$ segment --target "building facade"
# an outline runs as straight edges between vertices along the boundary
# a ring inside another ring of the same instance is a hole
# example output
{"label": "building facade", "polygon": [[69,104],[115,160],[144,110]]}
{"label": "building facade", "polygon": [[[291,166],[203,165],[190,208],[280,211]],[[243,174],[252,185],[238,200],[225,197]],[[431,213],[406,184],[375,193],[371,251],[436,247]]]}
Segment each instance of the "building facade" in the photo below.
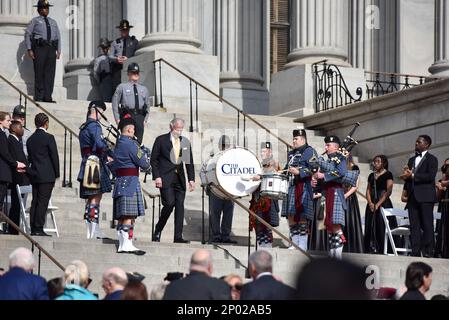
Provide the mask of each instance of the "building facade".
{"label": "building facade", "polygon": [[[445,0],[184,0],[53,0],[50,15],[56,19],[61,29],[63,52],[57,68],[56,97],[83,100],[97,98],[97,88],[91,77],[92,61],[99,54],[97,46],[101,36],[113,40],[119,37],[117,26],[121,19],[128,19],[133,26],[132,33],[140,40],[140,47],[135,58],[131,60],[142,64],[144,83],[154,92],[154,59],[164,58],[249,113],[293,116],[313,114],[312,83],[312,64],[321,60],[339,66],[347,79],[350,89],[366,85],[367,71],[373,71],[442,76],[449,75],[448,34],[445,30],[449,16],[449,7]],[[33,71],[31,62],[26,56],[23,36],[25,28],[32,17],[36,15],[33,0],[0,0],[0,37],[2,58],[9,63],[0,64],[0,73],[32,94]],[[163,92],[169,104],[184,104],[188,94],[188,83],[169,72],[164,72],[164,81],[169,82]],[[200,102],[205,108],[220,109],[220,105],[204,92],[200,92]]]}

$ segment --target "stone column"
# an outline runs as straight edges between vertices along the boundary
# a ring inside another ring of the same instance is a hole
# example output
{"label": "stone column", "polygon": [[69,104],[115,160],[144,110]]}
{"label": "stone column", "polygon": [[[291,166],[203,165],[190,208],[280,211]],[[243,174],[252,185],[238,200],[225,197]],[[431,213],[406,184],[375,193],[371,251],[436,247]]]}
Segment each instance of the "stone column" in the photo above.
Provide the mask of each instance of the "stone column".
{"label": "stone column", "polygon": [[350,66],[347,62],[348,55],[345,41],[348,35],[347,23],[346,0],[298,0],[292,2],[291,41],[291,51],[288,57],[288,61],[287,68],[300,65],[310,64],[323,59],[328,59],[328,63],[333,63],[342,66]]}
{"label": "stone column", "polygon": [[449,33],[447,28],[449,21],[449,3],[445,0],[435,0],[435,61],[433,65],[429,68],[429,72],[437,76],[449,76]]}
{"label": "stone column", "polygon": [[215,9],[216,23],[216,54],[219,58],[220,68],[220,87],[222,94],[247,112],[254,113],[266,114],[268,107],[268,93],[266,89],[267,81],[265,59],[267,54],[265,36],[269,26],[265,13],[269,8],[266,0],[217,0]]}
{"label": "stone column", "polygon": [[101,37],[108,37],[109,40],[113,40],[119,37],[116,27],[121,19],[122,11],[122,0],[70,0],[70,5],[75,8],[73,24],[69,31],[69,60],[65,66],[64,85],[68,90],[66,95],[70,99],[83,99],[90,100],[99,97],[96,84],[93,80],[91,76],[93,61],[99,53],[98,42]]}
{"label": "stone column", "polygon": [[199,54],[203,52],[199,49],[201,43],[199,39],[199,28],[202,18],[201,14],[204,0],[146,0],[145,5],[146,18],[145,16],[146,34],[141,43],[141,49],[137,52],[140,54],[157,50],[161,50],[173,52],[181,52]]}
{"label": "stone column", "polygon": [[[124,67],[125,70],[129,63],[135,62],[139,64],[142,70],[141,75],[141,80],[153,96],[158,96],[159,104],[161,95],[158,77],[162,78],[162,91],[164,108],[179,107],[184,109],[190,105],[190,81],[163,63],[159,73],[159,64],[156,69],[157,79],[156,87],[153,61],[162,58],[207,87],[214,92],[219,93],[219,69],[216,56],[205,54],[201,49],[201,39],[204,35],[203,28],[207,27],[212,29],[213,25],[203,26],[205,11],[204,0],[145,0],[145,35],[141,41],[136,56],[128,60]],[[200,88],[198,92],[200,110],[221,110],[221,103],[214,97]],[[197,96],[195,91],[192,96]]]}
{"label": "stone column", "polygon": [[[0,42],[2,45],[2,61],[7,62],[0,65],[0,73],[7,78],[21,89],[26,89],[25,91],[32,95],[34,89],[33,85],[34,81],[34,77],[32,60],[27,57],[26,52],[26,47],[24,41],[24,35],[25,29],[32,18],[35,11],[33,7],[34,0],[17,0],[13,1],[7,0],[0,0]],[[16,95],[16,92],[11,89],[4,83],[0,81],[0,91],[2,95]]]}

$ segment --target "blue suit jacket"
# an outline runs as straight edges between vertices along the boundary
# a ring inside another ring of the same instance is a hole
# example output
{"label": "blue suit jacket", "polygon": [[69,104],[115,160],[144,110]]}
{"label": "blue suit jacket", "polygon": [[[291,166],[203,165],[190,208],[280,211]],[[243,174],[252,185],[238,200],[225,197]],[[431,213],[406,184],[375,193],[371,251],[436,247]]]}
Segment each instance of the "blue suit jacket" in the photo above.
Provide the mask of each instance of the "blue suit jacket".
{"label": "blue suit jacket", "polygon": [[240,300],[289,300],[294,299],[296,293],[293,288],[278,281],[271,275],[264,275],[259,278],[255,280],[244,285],[241,292]]}
{"label": "blue suit jacket", "polygon": [[47,285],[45,279],[39,276],[31,274],[20,268],[16,267],[11,269],[0,278],[0,300],[49,300]]}

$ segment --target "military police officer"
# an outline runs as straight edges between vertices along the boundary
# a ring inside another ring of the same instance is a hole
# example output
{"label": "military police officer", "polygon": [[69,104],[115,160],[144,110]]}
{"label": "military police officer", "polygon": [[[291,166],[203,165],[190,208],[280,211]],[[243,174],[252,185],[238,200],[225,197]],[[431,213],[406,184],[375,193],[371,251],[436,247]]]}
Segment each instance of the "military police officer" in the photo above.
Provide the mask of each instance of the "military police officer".
{"label": "military police officer", "polygon": [[82,160],[80,167],[80,171],[77,179],[80,183],[80,198],[86,199],[84,219],[87,227],[87,239],[104,238],[99,226],[100,203],[103,193],[111,192],[112,188],[110,178],[110,172],[108,168],[107,163],[112,161],[112,151],[108,150],[108,147],[103,137],[101,125],[98,123],[100,115],[99,110],[105,110],[106,106],[103,101],[93,101],[89,104],[86,122],[80,128],[79,138]]}
{"label": "military police officer", "polygon": [[130,25],[128,20],[122,20],[116,28],[120,29],[121,37],[115,40],[112,44],[112,48],[110,56],[112,62],[113,78],[114,79],[113,86],[114,91],[121,82],[121,72],[123,68],[123,64],[130,58],[134,56],[137,50],[138,46],[138,41],[134,36],[129,36],[130,29],[134,27]]}
{"label": "military police officer", "polygon": [[144,131],[144,123],[147,123],[149,116],[148,103],[149,105],[149,93],[146,87],[138,83],[140,76],[140,69],[138,63],[131,63],[128,67],[128,77],[129,81],[118,86],[112,100],[112,106],[115,120],[118,124],[126,114],[130,114],[136,123],[135,133],[139,143],[142,144]]}
{"label": "military police officer", "polygon": [[17,105],[13,110],[13,120],[18,121],[21,123],[24,130],[24,133],[22,137],[23,149],[25,155],[28,156],[28,153],[26,145],[27,140],[32,133],[30,130],[25,127],[25,123],[26,111],[25,107],[21,105]]}
{"label": "military police officer", "polygon": [[56,21],[48,17],[50,4],[47,0],[39,0],[36,6],[38,11],[39,16],[32,19],[25,32],[25,42],[28,52],[28,56],[33,60],[35,76],[35,86],[34,101],[50,102],[54,103],[52,96],[53,91],[56,66],[56,59],[60,58],[61,49],[60,32]]}
{"label": "military police officer", "polygon": [[99,86],[103,102],[111,102],[112,97],[113,93],[113,77],[112,73],[111,60],[109,56],[109,53],[111,41],[106,38],[101,38],[100,42],[98,47],[101,48],[101,53],[94,61],[93,75]]}
{"label": "military police officer", "polygon": [[118,253],[132,253],[138,255],[142,255],[146,252],[136,248],[132,243],[135,219],[145,214],[144,207],[144,203],[139,180],[139,167],[145,170],[150,170],[150,165],[138,144],[134,139],[135,127],[135,121],[131,118],[125,118],[120,122],[119,127],[121,134],[118,140],[113,154],[114,162],[113,168],[115,172],[116,178],[113,194],[113,207],[114,219],[118,221],[117,229],[119,241]]}

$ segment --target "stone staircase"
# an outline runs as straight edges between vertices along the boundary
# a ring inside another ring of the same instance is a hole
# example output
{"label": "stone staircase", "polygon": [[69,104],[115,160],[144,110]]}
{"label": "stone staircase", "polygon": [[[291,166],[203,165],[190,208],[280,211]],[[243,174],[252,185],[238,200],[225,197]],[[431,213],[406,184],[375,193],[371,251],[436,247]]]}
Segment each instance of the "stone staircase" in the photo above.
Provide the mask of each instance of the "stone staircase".
{"label": "stone staircase", "polygon": [[[232,236],[239,241],[238,245],[220,247],[208,245],[201,245],[202,205],[202,195],[198,175],[197,188],[193,193],[187,193],[185,202],[186,210],[184,226],[184,237],[192,241],[190,245],[173,244],[173,214],[163,231],[161,243],[151,243],[152,217],[152,200],[146,196],[147,207],[146,216],[138,219],[135,230],[136,246],[148,252],[142,257],[116,253],[116,232],[109,227],[112,209],[112,200],[109,194],[104,196],[101,209],[101,225],[105,234],[113,240],[85,240],[85,224],[82,219],[84,202],[78,195],[79,184],[76,180],[80,162],[78,140],[73,136],[73,155],[72,178],[73,188],[61,188],[63,173],[57,183],[52,196],[53,204],[59,207],[56,216],[61,238],[38,238],[42,245],[64,265],[74,259],[84,260],[88,265],[93,279],[92,290],[103,295],[101,287],[101,273],[106,269],[113,266],[121,266],[127,271],[138,271],[146,276],[145,282],[149,288],[161,281],[168,271],[187,271],[190,256],[196,248],[206,247],[212,250],[214,261],[214,275],[219,276],[231,273],[244,274],[245,268],[237,262],[247,263],[248,222],[248,213],[236,206],[234,213]],[[168,131],[168,122],[176,116],[187,120],[185,133],[192,143],[197,175],[201,164],[209,155],[212,148],[216,149],[217,141],[221,134],[226,133],[236,142],[236,131],[237,123],[235,115],[228,113],[217,114],[199,111],[199,132],[188,133],[189,117],[188,109],[172,108],[168,107],[167,113],[151,107],[149,127],[145,131],[144,143],[151,147],[155,138],[159,135]],[[389,257],[368,255],[346,254],[346,257],[364,265],[371,264],[379,266],[381,273],[381,285],[394,286],[398,287],[403,283],[405,270],[411,259],[406,257]],[[286,244],[276,235],[275,244],[276,248],[272,249],[275,263],[274,269],[287,283],[294,284],[295,275],[307,258],[296,251],[285,250]],[[56,104],[41,104],[77,134],[80,124],[84,122],[88,102],[84,101],[66,100]],[[248,148],[258,155],[260,142],[268,140],[274,142],[275,150],[281,163],[285,163],[287,149],[280,143],[276,146],[275,138],[268,138],[264,131],[247,121]],[[302,126],[293,123],[292,119],[283,117],[253,116],[260,122],[275,132],[285,140],[290,142],[292,129]],[[2,235],[0,243],[0,266],[6,267],[8,254],[18,246],[30,246],[24,238]],[[449,266],[444,260],[425,260],[432,263],[435,271],[434,281],[439,278],[441,283],[433,287],[434,292],[447,293]],[[63,128],[51,120],[49,132],[55,135],[60,156],[61,170],[63,170],[64,136]],[[61,271],[47,259],[42,259],[41,273],[48,279],[62,275]],[[319,132],[308,131],[309,142],[320,154],[323,150],[323,138]],[[359,163],[361,170],[361,181],[360,192],[365,193],[367,177],[369,173],[369,164]],[[17,99],[6,96],[1,99],[0,110],[10,111],[17,103]],[[35,114],[41,111],[29,103],[28,110],[28,128],[34,128],[32,123]],[[392,198],[395,206],[401,207],[400,198],[402,186],[395,185]],[[205,196],[205,225],[206,241],[208,237],[208,200]],[[150,192],[159,194],[150,178],[147,183],[142,185]],[[281,219],[279,229],[283,234],[288,235],[288,227],[285,219]],[[359,196],[361,210],[363,215],[366,202]],[[113,122],[110,104],[105,114]],[[243,122],[241,118],[240,127],[240,145],[243,140],[242,132]],[[156,199],[155,222],[158,215],[158,200]],[[255,237],[253,233],[250,240],[254,248]],[[240,200],[249,206],[249,198]],[[211,143],[211,135],[215,139]]]}

